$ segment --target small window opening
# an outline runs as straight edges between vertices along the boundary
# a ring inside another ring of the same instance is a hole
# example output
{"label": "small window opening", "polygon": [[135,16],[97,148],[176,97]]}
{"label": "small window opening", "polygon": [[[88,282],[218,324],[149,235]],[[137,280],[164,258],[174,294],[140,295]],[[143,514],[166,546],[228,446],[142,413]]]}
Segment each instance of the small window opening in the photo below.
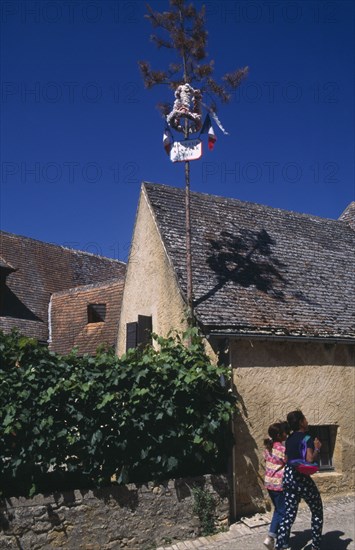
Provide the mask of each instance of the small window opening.
{"label": "small window opening", "polygon": [[336,439],[337,431],[337,426],[333,425],[321,425],[319,426],[309,426],[309,433],[313,438],[318,437],[322,444],[321,448],[320,453],[319,461],[320,471],[330,470],[334,470],[333,458]]}
{"label": "small window opening", "polygon": [[106,304],[89,304],[87,307],[88,323],[96,323],[103,322],[105,321],[106,313]]}

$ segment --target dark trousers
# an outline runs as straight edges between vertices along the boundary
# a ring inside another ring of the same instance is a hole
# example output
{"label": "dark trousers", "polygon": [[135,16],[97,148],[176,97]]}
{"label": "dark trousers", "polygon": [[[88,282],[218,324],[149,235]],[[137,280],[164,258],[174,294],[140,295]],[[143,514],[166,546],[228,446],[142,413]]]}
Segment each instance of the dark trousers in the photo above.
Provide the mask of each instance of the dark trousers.
{"label": "dark trousers", "polygon": [[276,537],[280,524],[285,514],[285,500],[284,491],[280,491],[268,490],[269,495],[274,506],[274,511],[269,530],[269,535],[276,539]]}
{"label": "dark trousers", "polygon": [[294,467],[290,465],[286,465],[284,474],[283,483],[285,498],[285,516],[279,527],[275,549],[278,550],[289,547],[289,539],[292,526],[296,518],[299,502],[303,498],[310,509],[312,518],[311,520],[312,538],[312,550],[320,550],[320,545],[323,523],[323,508],[321,498],[317,487],[311,477],[297,472]]}

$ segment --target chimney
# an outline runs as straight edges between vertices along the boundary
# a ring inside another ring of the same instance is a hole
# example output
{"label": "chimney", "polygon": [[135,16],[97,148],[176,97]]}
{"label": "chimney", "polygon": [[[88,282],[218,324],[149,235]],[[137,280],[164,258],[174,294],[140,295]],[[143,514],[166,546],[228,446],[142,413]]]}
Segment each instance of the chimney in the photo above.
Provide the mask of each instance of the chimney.
{"label": "chimney", "polygon": [[344,222],[347,223],[355,232],[355,201],[352,201],[347,207],[344,211],[339,218],[339,220]]}

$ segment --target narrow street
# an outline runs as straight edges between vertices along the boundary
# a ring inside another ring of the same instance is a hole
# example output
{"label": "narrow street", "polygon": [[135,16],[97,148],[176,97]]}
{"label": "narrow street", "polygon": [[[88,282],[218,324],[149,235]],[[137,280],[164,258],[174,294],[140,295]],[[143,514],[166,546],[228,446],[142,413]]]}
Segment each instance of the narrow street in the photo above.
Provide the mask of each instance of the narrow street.
{"label": "narrow street", "polygon": [[[324,502],[324,523],[322,545],[321,550],[355,550],[355,498],[345,497]],[[253,550],[264,549],[263,541],[267,532],[267,525],[253,528],[249,528],[242,521],[230,526],[229,531],[212,536],[204,537],[191,541],[180,542],[170,546],[161,547],[156,550],[191,550],[195,549],[204,550]],[[302,503],[293,529],[290,544],[292,550],[311,550],[310,512]]]}

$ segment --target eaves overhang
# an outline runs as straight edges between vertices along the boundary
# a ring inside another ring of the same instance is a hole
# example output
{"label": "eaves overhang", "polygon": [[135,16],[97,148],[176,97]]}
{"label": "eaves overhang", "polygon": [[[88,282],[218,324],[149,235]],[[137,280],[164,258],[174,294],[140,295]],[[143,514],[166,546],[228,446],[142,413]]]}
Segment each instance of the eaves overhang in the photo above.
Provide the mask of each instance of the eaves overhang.
{"label": "eaves overhang", "polygon": [[292,335],[270,334],[243,333],[236,331],[214,331],[213,330],[205,332],[207,339],[216,338],[230,339],[269,340],[278,341],[307,342],[326,344],[342,344],[355,345],[355,337],[331,336],[300,335]]}

